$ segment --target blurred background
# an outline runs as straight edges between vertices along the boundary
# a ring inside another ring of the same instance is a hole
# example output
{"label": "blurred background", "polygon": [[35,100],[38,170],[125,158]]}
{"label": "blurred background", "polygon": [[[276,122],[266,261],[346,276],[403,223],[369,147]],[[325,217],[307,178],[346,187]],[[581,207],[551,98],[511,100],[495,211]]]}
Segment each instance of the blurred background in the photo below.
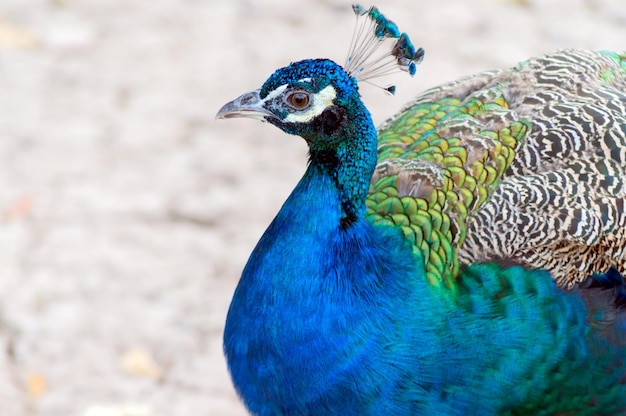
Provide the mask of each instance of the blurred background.
{"label": "blurred background", "polygon": [[[304,141],[252,120],[213,121],[219,106],[246,91],[259,87],[274,69],[303,58],[328,57],[343,63],[354,25],[350,1],[336,0],[231,0],[0,0],[0,414],[4,416],[133,416],[246,415],[231,386],[221,349],[222,329],[230,299],[247,256],[305,168],[306,149]],[[361,91],[377,122],[382,122],[419,91],[473,72],[511,66],[528,57],[563,48],[626,50],[626,8],[622,0],[386,0],[376,4],[427,53],[414,78],[396,76],[398,91],[394,98],[366,84]]]}

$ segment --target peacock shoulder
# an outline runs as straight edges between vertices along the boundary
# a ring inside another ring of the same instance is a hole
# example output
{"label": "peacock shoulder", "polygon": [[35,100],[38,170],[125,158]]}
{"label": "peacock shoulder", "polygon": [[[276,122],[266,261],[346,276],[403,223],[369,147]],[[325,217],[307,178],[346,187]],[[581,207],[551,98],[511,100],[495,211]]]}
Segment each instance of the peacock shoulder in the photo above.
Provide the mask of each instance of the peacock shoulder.
{"label": "peacock shoulder", "polygon": [[375,222],[399,226],[423,259],[430,283],[454,287],[460,264],[490,261],[504,261],[548,270],[560,285],[568,287],[583,280],[593,272],[604,272],[612,265],[624,271],[626,237],[626,55],[609,52],[565,50],[525,61],[510,69],[480,73],[427,90],[379,127],[378,164],[372,180],[367,206],[370,218]]}

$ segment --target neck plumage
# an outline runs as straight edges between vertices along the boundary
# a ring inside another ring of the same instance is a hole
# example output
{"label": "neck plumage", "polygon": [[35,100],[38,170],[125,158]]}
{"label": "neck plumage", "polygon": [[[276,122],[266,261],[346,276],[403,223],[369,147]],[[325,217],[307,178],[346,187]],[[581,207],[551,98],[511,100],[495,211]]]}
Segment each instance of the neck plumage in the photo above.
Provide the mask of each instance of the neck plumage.
{"label": "neck plumage", "polygon": [[[386,339],[399,346],[415,342],[404,339],[420,332],[412,326],[413,314],[398,318],[397,311],[418,302],[417,295],[425,295],[414,286],[426,284],[423,279],[414,279],[420,273],[412,256],[412,248],[398,230],[372,226],[365,218],[365,202],[376,161],[376,132],[367,112],[364,120],[353,121],[350,125],[358,128],[343,128],[344,136],[332,147],[331,138],[319,136],[317,144],[310,140],[310,163],[306,172],[256,246],[244,270],[229,310],[224,336],[224,348],[235,385],[253,412],[263,413],[261,408],[277,403],[273,413],[302,413],[302,406],[323,397],[329,402],[343,403],[347,397],[380,395],[379,386],[371,385],[371,391],[355,384],[355,391],[336,390],[334,385],[350,385],[353,377],[365,379],[368,373],[386,374],[390,385],[396,385],[405,376],[393,366],[395,352],[378,342]],[[376,308],[375,304],[388,305],[384,308]]]}
{"label": "neck plumage", "polygon": [[377,134],[369,113],[364,107],[344,124],[339,138],[315,138],[309,142],[310,152],[310,165],[302,181],[312,180],[315,175],[326,175],[331,179],[338,192],[339,204],[342,212],[341,227],[345,228],[364,215],[365,203],[369,190],[370,181],[376,165],[377,157]]}

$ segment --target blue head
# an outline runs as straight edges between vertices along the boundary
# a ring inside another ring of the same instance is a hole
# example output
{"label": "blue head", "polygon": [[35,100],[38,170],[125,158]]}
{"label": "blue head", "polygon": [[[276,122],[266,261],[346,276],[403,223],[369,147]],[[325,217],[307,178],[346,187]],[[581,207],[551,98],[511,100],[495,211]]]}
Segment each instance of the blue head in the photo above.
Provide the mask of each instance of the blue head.
{"label": "blue head", "polygon": [[222,107],[218,114],[220,118],[239,117],[247,117],[269,122],[290,134],[299,135],[305,139],[312,150],[330,147],[336,147],[341,139],[351,136],[348,131],[356,125],[372,124],[369,113],[361,101],[358,91],[357,80],[349,75],[341,66],[328,59],[308,59],[291,64],[274,72],[266,81],[260,89],[246,93]]}

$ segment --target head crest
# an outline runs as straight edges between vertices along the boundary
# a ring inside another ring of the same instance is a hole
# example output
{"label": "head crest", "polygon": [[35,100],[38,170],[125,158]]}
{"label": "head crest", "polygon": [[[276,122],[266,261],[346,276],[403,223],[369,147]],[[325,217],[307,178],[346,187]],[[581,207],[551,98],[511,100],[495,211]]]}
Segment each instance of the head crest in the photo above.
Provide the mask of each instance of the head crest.
{"label": "head crest", "polygon": [[[353,5],[353,10],[357,18],[357,22],[350,46],[346,63],[343,68],[349,75],[360,81],[368,82],[372,79],[384,76],[399,70],[407,72],[412,76],[416,73],[416,66],[423,58],[425,51],[421,48],[415,49],[406,33],[400,32],[396,24],[389,20],[374,6],[366,9],[359,5]],[[381,87],[391,94],[395,93],[395,86]],[[377,53],[376,52],[382,44],[387,45],[387,50]]]}

